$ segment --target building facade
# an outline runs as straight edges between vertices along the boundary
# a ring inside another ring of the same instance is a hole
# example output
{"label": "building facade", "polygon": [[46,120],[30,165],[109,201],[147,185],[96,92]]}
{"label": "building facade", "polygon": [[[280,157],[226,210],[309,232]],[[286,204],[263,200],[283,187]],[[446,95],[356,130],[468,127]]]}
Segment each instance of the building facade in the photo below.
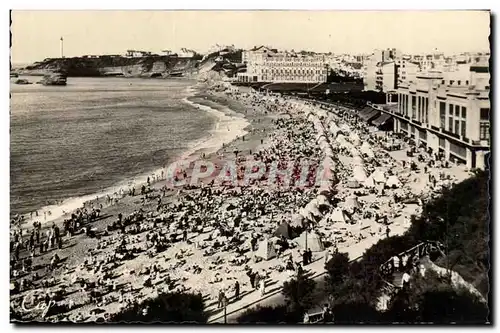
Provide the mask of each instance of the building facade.
{"label": "building facade", "polygon": [[364,62],[363,69],[363,78],[364,90],[367,91],[390,92],[397,88],[398,80],[398,76],[397,61],[401,55],[397,49],[387,49],[385,50],[375,50],[371,56]]}
{"label": "building facade", "polygon": [[490,77],[488,63],[477,63],[469,66],[469,71],[458,81],[456,73],[430,72],[418,74],[415,81],[404,84],[397,89],[398,99],[398,107],[394,114],[394,132],[402,133],[411,138],[419,145],[424,146],[433,152],[444,155],[446,159],[452,159],[461,161],[471,168],[485,169],[486,165],[486,160],[490,150],[490,102],[489,98],[490,86],[489,81]]}
{"label": "building facade", "polygon": [[279,52],[276,50],[262,46],[242,53],[242,60],[247,66],[247,73],[238,73],[237,77],[237,81],[244,82],[273,82],[296,83],[319,83],[326,82],[328,73],[327,63],[324,55],[308,55],[285,52]]}

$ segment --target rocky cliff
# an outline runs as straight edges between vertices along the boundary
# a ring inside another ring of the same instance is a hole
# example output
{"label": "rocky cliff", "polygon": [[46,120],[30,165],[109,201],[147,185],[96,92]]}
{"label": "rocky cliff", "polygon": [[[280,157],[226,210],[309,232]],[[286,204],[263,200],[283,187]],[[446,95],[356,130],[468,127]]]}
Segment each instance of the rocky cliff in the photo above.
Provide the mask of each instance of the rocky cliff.
{"label": "rocky cliff", "polygon": [[78,77],[119,76],[142,77],[167,77],[172,75],[179,76],[187,76],[196,73],[199,62],[198,58],[183,58],[167,56],[153,56],[137,58],[130,58],[118,56],[102,56],[98,58],[79,57],[69,58],[44,59],[44,61],[38,62],[19,70],[20,74],[31,75],[40,75],[55,71],[65,72],[70,77]]}
{"label": "rocky cliff", "polygon": [[241,63],[241,50],[234,52],[221,51],[210,54],[203,57],[199,55],[191,58],[172,56],[155,56],[157,55],[136,58],[117,56],[82,57],[64,58],[52,58],[37,62],[18,71],[19,74],[30,75],[42,75],[56,71],[65,72],[68,77],[86,77],[115,76],[138,77],[169,77],[173,76],[192,77],[196,77],[207,74],[211,70],[225,76],[233,76],[239,66],[236,64]]}

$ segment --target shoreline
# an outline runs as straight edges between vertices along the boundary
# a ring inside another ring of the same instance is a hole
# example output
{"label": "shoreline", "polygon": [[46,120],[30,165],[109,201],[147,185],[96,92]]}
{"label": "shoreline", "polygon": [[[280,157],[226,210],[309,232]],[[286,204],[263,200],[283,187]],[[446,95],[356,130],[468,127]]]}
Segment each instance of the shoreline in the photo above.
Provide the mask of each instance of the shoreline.
{"label": "shoreline", "polygon": [[[243,114],[226,106],[206,99],[212,96],[206,93],[209,88],[205,85],[197,83],[186,88],[189,93],[182,101],[196,109],[209,114],[215,118],[213,127],[204,137],[192,142],[188,148],[182,152],[169,157],[165,167],[157,167],[130,178],[124,179],[104,189],[86,195],[75,197],[71,196],[60,200],[60,204],[46,205],[38,208],[38,216],[29,217],[30,212],[20,213],[15,213],[26,216],[20,228],[25,229],[31,227],[33,222],[37,221],[43,224],[48,224],[52,222],[59,222],[64,218],[70,217],[72,213],[83,206],[94,203],[97,205],[103,204],[102,208],[107,207],[101,200],[109,195],[111,198],[121,200],[126,196],[126,192],[131,188],[136,188],[136,190],[147,183],[147,179],[154,175],[156,177],[161,177],[162,171],[166,173],[168,166],[182,160],[191,161],[197,158],[200,153],[211,154],[219,150],[222,146],[231,142],[248,133],[244,129],[251,125],[246,119]],[[233,129],[228,133],[218,129],[221,124]],[[44,212],[50,211],[51,215],[44,219]],[[239,115],[239,117],[228,115],[228,113]],[[161,181],[152,181],[152,184]],[[212,106],[206,104],[207,100]],[[11,214],[11,218],[16,214]],[[119,194],[123,191],[122,195]]]}
{"label": "shoreline", "polygon": [[[46,279],[59,279],[68,289],[69,298],[82,306],[53,317],[49,320],[77,320],[92,321],[100,317],[92,314],[92,307],[105,308],[108,314],[115,313],[128,303],[114,299],[101,305],[86,301],[88,289],[73,287],[79,278],[94,281],[104,272],[93,268],[111,265],[106,259],[116,254],[115,244],[126,239],[127,249],[147,246],[130,260],[117,260],[107,271],[112,273],[111,279],[125,285],[127,294],[134,301],[140,301],[164,290],[166,277],[174,277],[179,284],[172,290],[198,292],[204,296],[207,314],[212,318],[219,316],[221,312],[216,309],[217,293],[222,289],[229,293],[235,279],[240,282],[243,298],[230,304],[227,311],[259,298],[259,293],[251,289],[245,274],[245,263],[258,272],[263,272],[269,282],[267,295],[279,290],[284,279],[289,278],[289,272],[279,270],[288,256],[297,261],[301,260],[299,239],[290,237],[290,248],[281,256],[257,262],[254,252],[245,251],[241,254],[239,245],[234,246],[228,237],[221,235],[221,224],[231,225],[235,217],[226,207],[227,203],[242,208],[249,200],[253,211],[259,210],[263,213],[257,217],[244,215],[241,226],[231,228],[245,250],[254,233],[261,239],[271,236],[279,223],[286,222],[292,225],[294,214],[317,197],[316,188],[308,188],[301,194],[292,188],[284,192],[264,186],[251,189],[230,190],[212,187],[218,193],[211,195],[203,194],[203,189],[170,189],[163,197],[159,194],[166,181],[161,181],[152,185],[152,194],[159,195],[167,209],[159,212],[155,201],[141,195],[128,196],[102,211],[103,218],[86,224],[102,236],[95,238],[80,234],[66,238],[61,250],[53,250],[34,257],[36,264],[47,265],[54,252],[63,256],[64,264],[46,275]],[[316,138],[323,127],[318,117],[311,118],[309,112],[320,113],[317,109],[300,103],[274,102],[272,98],[256,95],[242,101],[224,93],[205,92],[198,97],[210,105],[209,99],[235,106],[236,111],[243,110],[250,125],[244,139],[236,139],[207,158],[217,160],[218,154],[237,150],[244,154],[248,151],[262,152],[278,158],[296,157],[313,152],[319,158],[326,157]],[[412,204],[391,206],[393,192],[403,192],[399,189],[377,198],[375,193],[367,193],[359,198],[365,208],[356,214],[355,223],[334,221],[335,225],[329,220],[331,212],[318,222],[317,228],[322,231],[321,238],[331,243],[325,249],[337,243],[337,234],[342,233],[338,248],[350,253],[363,252],[365,247],[383,237],[384,233],[376,219],[361,215],[372,210],[374,205],[389,205],[390,209],[397,210],[400,215],[391,217],[391,233],[398,234],[407,228],[407,216],[416,212],[418,207]],[[337,187],[341,207],[347,209],[347,199],[355,192],[347,184],[353,158],[339,150],[339,144],[332,133],[324,131],[333,148],[338,152],[338,171],[340,182]],[[145,229],[137,233],[103,232],[118,215],[128,216],[141,209],[149,216],[142,223]],[[401,169],[397,176],[405,178],[405,188],[416,190],[426,178],[426,174],[409,174],[400,163],[405,157],[384,156],[379,159],[389,169]],[[187,231],[185,241],[172,241],[164,252],[148,255],[151,248],[146,238],[152,233],[164,232],[165,227],[167,233],[176,238],[182,230]],[[162,269],[155,275],[153,288],[144,285],[141,271],[158,264]],[[323,270],[323,250],[315,252],[313,261],[307,269],[315,271]],[[13,308],[27,292],[11,296]],[[181,225],[185,216],[191,225],[188,230]],[[203,218],[201,229],[197,228],[195,216]],[[374,144],[374,148],[382,157],[382,148]],[[96,262],[81,264],[95,256]],[[233,262],[245,258],[243,263]],[[279,119],[284,125],[273,122]],[[159,218],[164,218],[162,222],[155,222]],[[27,321],[30,314],[24,314]],[[206,212],[211,217],[203,217]],[[118,288],[112,295],[118,294]]]}

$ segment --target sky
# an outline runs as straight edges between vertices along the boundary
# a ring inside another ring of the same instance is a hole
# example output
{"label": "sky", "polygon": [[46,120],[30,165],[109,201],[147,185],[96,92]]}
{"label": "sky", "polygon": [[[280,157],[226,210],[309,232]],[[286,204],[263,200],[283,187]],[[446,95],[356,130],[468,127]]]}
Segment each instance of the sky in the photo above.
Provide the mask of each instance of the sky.
{"label": "sky", "polygon": [[60,56],[60,38],[64,37],[64,57],[97,54],[123,54],[129,49],[159,52],[166,49],[175,50],[185,47],[203,53],[217,43],[246,49],[259,45],[267,45],[280,49],[309,50],[319,52],[348,53],[368,53],[376,49],[394,47],[408,54],[422,54],[437,49],[447,54],[489,51],[490,13],[486,11],[136,11],[12,11],[12,32],[11,62],[16,63],[29,63],[47,58]]}

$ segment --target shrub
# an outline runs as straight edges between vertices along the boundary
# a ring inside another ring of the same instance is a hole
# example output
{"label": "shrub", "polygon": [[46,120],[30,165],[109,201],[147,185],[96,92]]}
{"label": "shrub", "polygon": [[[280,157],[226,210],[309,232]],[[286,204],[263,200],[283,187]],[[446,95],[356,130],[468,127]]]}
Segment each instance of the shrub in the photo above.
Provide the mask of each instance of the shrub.
{"label": "shrub", "polygon": [[150,323],[154,322],[169,323],[206,323],[208,318],[204,312],[204,302],[201,294],[186,294],[177,292],[175,293],[168,293],[160,294],[157,298],[148,299],[141,303],[126,309],[121,312],[116,314],[111,317],[111,322],[123,322],[127,323],[140,322],[146,322]]}

